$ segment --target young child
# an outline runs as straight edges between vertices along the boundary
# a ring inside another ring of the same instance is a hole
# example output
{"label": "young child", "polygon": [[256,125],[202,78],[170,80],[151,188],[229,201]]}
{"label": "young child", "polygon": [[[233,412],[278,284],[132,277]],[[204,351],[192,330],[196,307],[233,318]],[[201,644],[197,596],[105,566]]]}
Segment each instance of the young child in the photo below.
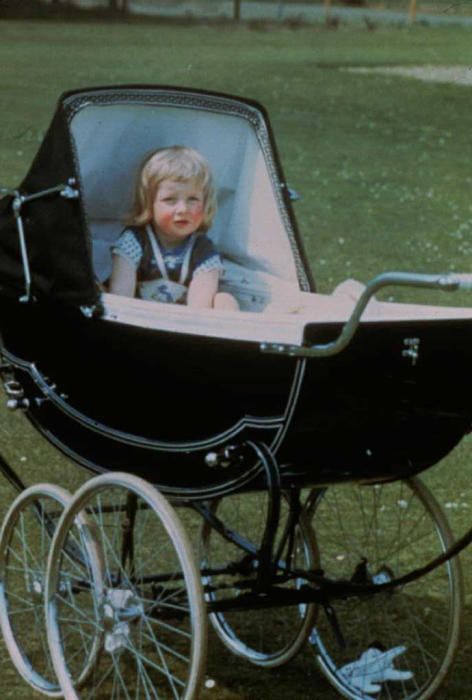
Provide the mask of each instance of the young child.
{"label": "young child", "polygon": [[156,150],[145,161],[140,171],[136,188],[134,207],[127,227],[113,248],[113,264],[110,286],[110,293],[170,303],[183,303],[193,307],[238,310],[238,303],[231,294],[217,292],[222,265],[220,257],[206,234],[212,223],[217,208],[211,172],[205,159],[195,150],[180,145]]}

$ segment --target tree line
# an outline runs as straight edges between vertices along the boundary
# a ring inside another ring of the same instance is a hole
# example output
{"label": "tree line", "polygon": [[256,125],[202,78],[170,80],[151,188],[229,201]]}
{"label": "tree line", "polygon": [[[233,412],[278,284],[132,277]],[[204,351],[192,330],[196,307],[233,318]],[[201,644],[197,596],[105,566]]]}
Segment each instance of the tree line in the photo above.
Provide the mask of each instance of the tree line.
{"label": "tree line", "polygon": [[[125,14],[129,11],[130,5],[130,0],[107,0],[107,5],[110,12],[121,12]],[[241,18],[241,6],[242,0],[233,0],[233,18],[237,20]],[[73,0],[49,0],[51,5],[69,5],[73,4]]]}
{"label": "tree line", "polygon": [[[107,5],[108,9],[112,12],[121,12],[125,14],[129,11],[130,5],[130,0],[107,0]],[[241,16],[241,4],[242,0],[233,0],[233,18],[239,20]],[[50,4],[67,6],[73,4],[73,0],[49,0]]]}

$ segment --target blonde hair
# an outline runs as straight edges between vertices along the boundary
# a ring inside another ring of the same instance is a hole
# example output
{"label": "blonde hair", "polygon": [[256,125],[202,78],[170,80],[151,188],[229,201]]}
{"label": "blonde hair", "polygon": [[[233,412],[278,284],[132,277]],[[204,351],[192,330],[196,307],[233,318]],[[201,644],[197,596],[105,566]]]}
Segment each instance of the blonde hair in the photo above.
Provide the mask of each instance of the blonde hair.
{"label": "blonde hair", "polygon": [[165,180],[172,180],[178,182],[194,181],[202,187],[204,200],[204,213],[202,223],[199,228],[199,232],[206,232],[211,227],[216,211],[216,198],[211,170],[206,160],[195,150],[189,147],[176,145],[154,151],[146,157],[140,168],[135,191],[135,196],[133,208],[127,222],[128,225],[142,226],[151,222],[153,215],[153,204],[160,185]]}

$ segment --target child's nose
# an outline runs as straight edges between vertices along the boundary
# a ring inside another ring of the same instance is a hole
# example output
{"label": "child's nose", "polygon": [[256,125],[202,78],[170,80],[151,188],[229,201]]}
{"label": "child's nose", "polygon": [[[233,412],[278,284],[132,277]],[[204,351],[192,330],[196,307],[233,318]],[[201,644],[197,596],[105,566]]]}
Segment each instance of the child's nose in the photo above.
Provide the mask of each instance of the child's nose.
{"label": "child's nose", "polygon": [[177,202],[177,206],[176,208],[178,212],[186,211],[187,207],[187,201],[184,199],[179,199]]}

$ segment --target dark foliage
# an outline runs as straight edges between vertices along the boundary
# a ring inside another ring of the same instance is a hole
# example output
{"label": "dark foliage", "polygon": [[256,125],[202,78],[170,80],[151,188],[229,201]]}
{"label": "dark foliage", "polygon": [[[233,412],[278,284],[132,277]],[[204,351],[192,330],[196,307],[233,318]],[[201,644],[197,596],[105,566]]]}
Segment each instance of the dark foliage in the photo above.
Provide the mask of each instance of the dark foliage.
{"label": "dark foliage", "polygon": [[41,0],[0,0],[0,18],[9,19],[77,19],[81,20],[106,18],[106,19],[123,17],[127,12],[127,0],[114,0],[108,7],[94,8],[81,8],[71,4],[65,0],[53,0],[53,2],[46,3]]}

